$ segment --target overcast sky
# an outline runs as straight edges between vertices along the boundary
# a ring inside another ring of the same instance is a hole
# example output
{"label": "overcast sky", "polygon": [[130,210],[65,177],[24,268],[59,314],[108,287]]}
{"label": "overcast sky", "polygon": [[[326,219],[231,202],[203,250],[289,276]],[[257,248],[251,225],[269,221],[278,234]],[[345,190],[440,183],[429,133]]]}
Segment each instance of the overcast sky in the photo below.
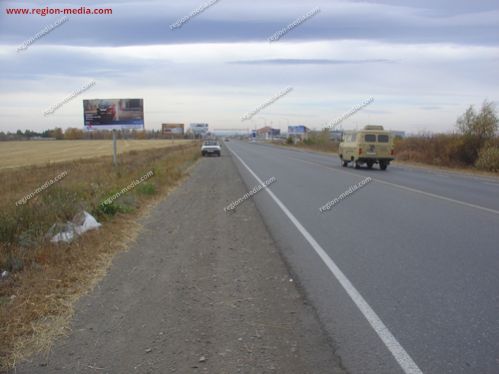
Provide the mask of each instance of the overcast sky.
{"label": "overcast sky", "polygon": [[[101,98],[144,98],[146,129],[159,128],[162,122],[186,123],[207,121],[212,129],[261,127],[265,124],[284,129],[291,124],[302,124],[319,129],[372,97],[375,101],[342,123],[343,128],[352,129],[369,123],[414,133],[421,131],[452,131],[457,117],[471,104],[479,107],[485,99],[499,103],[499,0],[445,0],[302,1],[288,0],[220,0],[178,28],[171,31],[169,26],[207,2],[186,0],[140,1],[113,0],[104,2],[86,1],[0,1],[0,130],[83,127],[82,99]],[[113,15],[71,15],[69,20],[37,40],[24,51],[17,52],[17,48],[44,28],[60,19],[62,15],[6,15],[6,9],[21,6],[25,8],[49,7],[54,8],[81,7],[83,2],[87,8],[112,8]],[[317,7],[319,12],[271,44],[267,38]],[[43,116],[43,112],[93,80],[96,84],[58,109],[53,115]],[[287,88],[292,87],[292,91],[264,109],[250,120],[242,122],[241,118]]]}

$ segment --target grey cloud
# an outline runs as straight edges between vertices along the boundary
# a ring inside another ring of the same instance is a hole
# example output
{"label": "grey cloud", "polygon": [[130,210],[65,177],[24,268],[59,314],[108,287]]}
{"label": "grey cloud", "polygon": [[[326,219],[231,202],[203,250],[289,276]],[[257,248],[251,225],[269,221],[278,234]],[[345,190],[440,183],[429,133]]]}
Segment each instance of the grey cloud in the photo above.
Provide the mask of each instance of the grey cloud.
{"label": "grey cloud", "polygon": [[[109,3],[113,8],[113,16],[72,16],[71,21],[40,40],[36,44],[51,44],[112,46],[215,42],[263,41],[298,17],[310,10],[312,5],[294,1],[277,0],[271,3],[264,1],[247,2],[243,1],[221,1],[177,30],[170,30],[169,25],[198,7],[199,1],[172,3],[153,1],[134,2],[118,1]],[[498,15],[499,3],[486,0],[486,6],[477,5],[473,7],[463,1],[453,2],[445,0],[443,5],[427,1],[404,1],[401,6],[393,1],[365,2],[333,2],[318,0],[312,4],[322,9],[320,15],[293,29],[277,43],[301,40],[319,40],[366,39],[390,42],[425,43],[442,42],[481,45],[499,44],[499,23],[494,22]],[[12,1],[1,4],[0,41],[9,44],[20,44],[59,16],[7,16],[2,8],[21,5]],[[107,7],[102,3],[93,2],[90,6]],[[82,4],[71,1],[73,7]]]}
{"label": "grey cloud", "polygon": [[384,63],[391,63],[395,62],[394,60],[384,59],[373,59],[351,60],[318,59],[263,59],[259,60],[251,60],[233,61],[228,63],[234,64],[249,65],[334,65],[357,64]]}
{"label": "grey cloud", "polygon": [[443,108],[439,106],[421,106],[420,109],[425,110],[431,111],[436,110],[440,110]]}

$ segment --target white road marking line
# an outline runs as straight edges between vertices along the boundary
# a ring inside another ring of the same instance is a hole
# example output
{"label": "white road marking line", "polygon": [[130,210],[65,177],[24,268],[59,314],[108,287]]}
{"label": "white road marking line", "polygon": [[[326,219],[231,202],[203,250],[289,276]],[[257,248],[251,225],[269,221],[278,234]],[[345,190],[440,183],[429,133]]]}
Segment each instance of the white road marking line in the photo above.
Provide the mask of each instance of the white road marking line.
{"label": "white road marking line", "polygon": [[497,177],[491,176],[482,176],[474,174],[470,172],[462,172],[443,169],[433,169],[428,167],[403,164],[395,163],[391,168],[396,168],[401,170],[410,171],[414,171],[414,170],[435,175],[439,176],[463,178],[479,181],[487,183],[487,181],[492,183],[496,183]]}
{"label": "white road marking line", "polygon": [[[495,214],[499,215],[499,211],[493,209],[462,201],[446,197],[441,195],[435,194],[417,189],[389,182],[375,178],[371,178],[376,182],[384,184],[401,189],[420,194],[430,197],[450,202],[464,206],[473,208],[489,212]],[[307,163],[316,165],[321,166],[330,170],[349,174],[357,176],[362,176],[364,175],[340,169],[336,169],[319,163],[305,160],[297,158],[289,157],[289,158]]]}
{"label": "white road marking line", "polygon": [[[266,191],[312,247],[321,259],[338,281],[364,316],[406,374],[423,374],[417,365],[389,330],[379,317],[345,275],[319,244],[296,218],[278,198],[274,194],[269,188],[265,188]],[[260,184],[264,183],[247,164],[232,149],[227,146],[229,150],[253,176]]]}
{"label": "white road marking line", "polygon": [[499,211],[470,203],[454,199],[439,195],[427,192],[409,187],[377,179],[373,179],[380,183],[396,187],[402,189],[417,193],[431,197],[454,203],[473,208],[485,211],[499,215]]}

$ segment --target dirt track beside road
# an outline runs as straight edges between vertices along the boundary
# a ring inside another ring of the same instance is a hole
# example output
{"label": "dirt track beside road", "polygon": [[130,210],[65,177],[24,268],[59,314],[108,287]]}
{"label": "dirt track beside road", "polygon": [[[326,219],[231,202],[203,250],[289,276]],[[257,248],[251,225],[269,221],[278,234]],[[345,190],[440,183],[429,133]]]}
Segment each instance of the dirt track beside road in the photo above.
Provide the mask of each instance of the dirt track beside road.
{"label": "dirt track beside road", "polygon": [[79,301],[70,334],[56,343],[49,355],[40,355],[17,367],[17,373],[167,373],[171,372],[184,373],[202,372],[217,373],[343,373],[339,359],[334,354],[334,347],[323,331],[312,308],[308,305],[292,280],[271,237],[251,200],[245,201],[233,214],[226,214],[223,208],[247,192],[229,154],[225,149],[221,158],[206,158],[200,161],[184,184],[162,201],[143,221],[143,230],[129,250],[117,256],[108,274],[93,292]]}

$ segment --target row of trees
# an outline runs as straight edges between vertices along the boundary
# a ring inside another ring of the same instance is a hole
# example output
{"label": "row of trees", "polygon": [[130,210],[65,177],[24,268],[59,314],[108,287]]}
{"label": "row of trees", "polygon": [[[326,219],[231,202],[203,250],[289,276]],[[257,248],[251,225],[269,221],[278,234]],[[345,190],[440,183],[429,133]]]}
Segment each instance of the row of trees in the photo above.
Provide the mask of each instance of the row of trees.
{"label": "row of trees", "polygon": [[23,132],[22,130],[18,130],[14,133],[10,132],[0,132],[0,141],[15,140],[27,140],[33,138],[58,138],[63,139],[63,132],[61,128],[57,128],[52,130],[46,130],[42,132],[38,132],[29,130],[28,129]]}
{"label": "row of trees", "polygon": [[424,134],[401,139],[396,142],[396,149],[397,159],[413,161],[443,166],[466,167],[473,166],[483,170],[494,171],[499,171],[499,138],[498,134],[499,124],[495,106],[492,102],[485,101],[478,112],[472,105],[456,121],[456,132],[449,134]]}
{"label": "row of trees", "polygon": [[[50,129],[42,132],[37,132],[29,130],[22,131],[18,129],[15,133],[7,132],[0,132],[0,141],[18,140],[43,139],[69,140],[90,139],[112,139],[112,131],[87,131],[77,128],[67,128],[65,131],[60,128]],[[171,138],[171,135],[164,134],[159,130],[138,131],[136,130],[121,130],[123,131],[118,131],[119,137],[130,139],[167,139]]]}
{"label": "row of trees", "polygon": [[456,125],[458,130],[463,135],[463,147],[461,157],[461,161],[470,164],[474,164],[478,159],[481,153],[486,149],[492,147],[497,146],[497,133],[499,126],[494,104],[490,102],[485,101],[482,106],[480,112],[476,112],[473,106],[470,106],[462,116],[458,118]]}

